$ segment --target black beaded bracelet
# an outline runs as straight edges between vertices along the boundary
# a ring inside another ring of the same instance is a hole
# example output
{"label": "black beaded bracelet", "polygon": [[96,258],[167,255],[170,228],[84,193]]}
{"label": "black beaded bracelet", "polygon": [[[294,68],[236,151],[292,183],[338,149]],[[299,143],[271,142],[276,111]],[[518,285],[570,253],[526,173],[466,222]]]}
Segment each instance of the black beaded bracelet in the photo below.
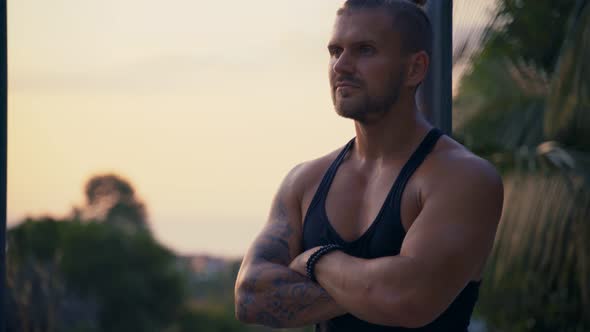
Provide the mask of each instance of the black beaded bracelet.
{"label": "black beaded bracelet", "polygon": [[318,250],[311,255],[308,260],[306,265],[306,269],[307,275],[311,280],[315,282],[317,281],[315,277],[314,270],[316,264],[321,257],[326,254],[334,250],[344,250],[340,245],[333,244],[329,244],[323,246]]}

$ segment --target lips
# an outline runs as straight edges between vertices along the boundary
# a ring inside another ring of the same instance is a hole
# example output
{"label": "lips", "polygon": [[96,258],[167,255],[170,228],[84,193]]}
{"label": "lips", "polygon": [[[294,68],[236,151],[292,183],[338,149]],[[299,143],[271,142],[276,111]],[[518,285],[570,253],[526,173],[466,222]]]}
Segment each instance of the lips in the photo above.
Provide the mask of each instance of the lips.
{"label": "lips", "polygon": [[338,82],[335,84],[335,88],[345,87],[354,88],[359,88],[359,86],[351,82]]}

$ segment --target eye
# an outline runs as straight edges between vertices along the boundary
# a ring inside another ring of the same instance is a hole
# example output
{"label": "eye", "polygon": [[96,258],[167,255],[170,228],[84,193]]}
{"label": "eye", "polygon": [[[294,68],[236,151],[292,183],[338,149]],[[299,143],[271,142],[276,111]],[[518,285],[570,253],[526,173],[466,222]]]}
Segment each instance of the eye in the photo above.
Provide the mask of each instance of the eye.
{"label": "eye", "polygon": [[374,47],[370,45],[361,45],[358,50],[360,55],[373,55],[375,52],[376,51]]}
{"label": "eye", "polygon": [[339,57],[342,52],[342,49],[339,47],[329,47],[328,49],[331,56],[334,57]]}

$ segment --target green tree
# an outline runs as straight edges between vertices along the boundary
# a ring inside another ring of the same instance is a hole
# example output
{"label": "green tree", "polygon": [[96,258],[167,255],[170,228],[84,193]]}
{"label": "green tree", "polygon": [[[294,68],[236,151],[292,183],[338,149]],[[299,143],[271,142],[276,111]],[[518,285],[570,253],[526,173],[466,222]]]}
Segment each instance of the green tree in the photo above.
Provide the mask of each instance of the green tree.
{"label": "green tree", "polygon": [[[9,320],[7,326],[8,331],[55,331],[61,328],[59,316],[61,315],[59,306],[65,299],[72,300],[66,293],[63,276],[59,271],[56,252],[59,231],[56,222],[50,218],[44,218],[37,223],[29,220],[9,231],[7,241],[8,248],[6,281],[7,287],[7,307]],[[86,310],[91,320],[92,310]]]}
{"label": "green tree", "polygon": [[495,328],[512,331],[586,331],[590,329],[590,316],[586,315],[590,299],[590,246],[587,240],[590,236],[590,63],[590,7],[585,1],[498,0],[498,12],[483,41],[482,51],[473,58],[471,71],[462,79],[455,103],[456,111],[463,120],[456,128],[457,137],[473,150],[496,164],[504,174],[506,191],[505,208],[494,248],[486,274],[478,310]]}
{"label": "green tree", "polygon": [[554,69],[560,55],[560,49],[568,28],[567,22],[570,14],[576,5],[576,0],[538,0],[534,1],[528,0],[497,0],[498,5],[495,17],[487,32],[486,40],[478,60],[496,59],[502,56],[515,62],[522,61],[531,63],[549,73]]}
{"label": "green tree", "polygon": [[[184,280],[176,268],[176,259],[172,252],[158,244],[147,232],[129,233],[105,223],[72,221],[58,221],[46,218],[41,220],[28,220],[8,232],[8,286],[13,302],[17,303],[18,322],[11,324],[20,328],[19,331],[62,331],[75,328],[105,331],[161,331],[174,321],[185,300]],[[81,308],[76,316],[72,317],[73,310]]]}
{"label": "green tree", "polygon": [[73,224],[63,238],[63,253],[61,265],[69,285],[84,295],[96,298],[100,306],[99,315],[101,329],[105,331],[159,331],[171,323],[184,300],[183,280],[177,271],[174,254],[160,245],[147,233],[129,234],[107,224],[91,223],[87,224]]}
{"label": "green tree", "polygon": [[149,227],[145,205],[137,196],[133,187],[127,179],[115,174],[105,174],[101,175],[95,175],[88,180],[85,186],[85,194],[86,200],[85,205],[81,208],[74,209],[74,218],[78,218],[96,220],[115,225],[128,232],[142,232],[149,231]]}

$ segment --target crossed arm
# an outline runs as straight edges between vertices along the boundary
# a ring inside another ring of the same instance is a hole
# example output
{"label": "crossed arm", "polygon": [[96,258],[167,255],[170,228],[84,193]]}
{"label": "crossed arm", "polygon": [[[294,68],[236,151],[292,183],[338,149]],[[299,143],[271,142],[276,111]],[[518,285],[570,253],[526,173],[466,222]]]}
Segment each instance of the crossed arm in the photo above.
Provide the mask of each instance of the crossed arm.
{"label": "crossed arm", "polygon": [[[278,327],[301,326],[328,319],[348,312],[365,321],[380,325],[412,327],[424,326],[438,317],[482,267],[493,245],[497,225],[501,214],[503,195],[501,180],[492,167],[478,162],[447,173],[424,193],[424,206],[406,235],[400,255],[369,260],[350,256],[342,252],[331,252],[320,259],[315,270],[318,285],[304,277],[306,261],[317,247],[298,254],[301,230],[296,228],[296,223],[276,223],[289,218],[271,217],[269,223],[244,261],[239,278],[242,286],[236,291],[238,316],[243,321]],[[274,208],[281,206],[280,200],[275,199]],[[256,298],[257,306],[246,299]]]}
{"label": "crossed arm", "polygon": [[268,221],[264,228],[244,257],[237,279],[235,289],[235,303],[236,317],[242,322],[278,328],[300,327],[327,320],[346,313],[322,287],[289,267],[294,257],[301,253],[301,211],[296,179],[297,167],[285,179],[274,199]]}

